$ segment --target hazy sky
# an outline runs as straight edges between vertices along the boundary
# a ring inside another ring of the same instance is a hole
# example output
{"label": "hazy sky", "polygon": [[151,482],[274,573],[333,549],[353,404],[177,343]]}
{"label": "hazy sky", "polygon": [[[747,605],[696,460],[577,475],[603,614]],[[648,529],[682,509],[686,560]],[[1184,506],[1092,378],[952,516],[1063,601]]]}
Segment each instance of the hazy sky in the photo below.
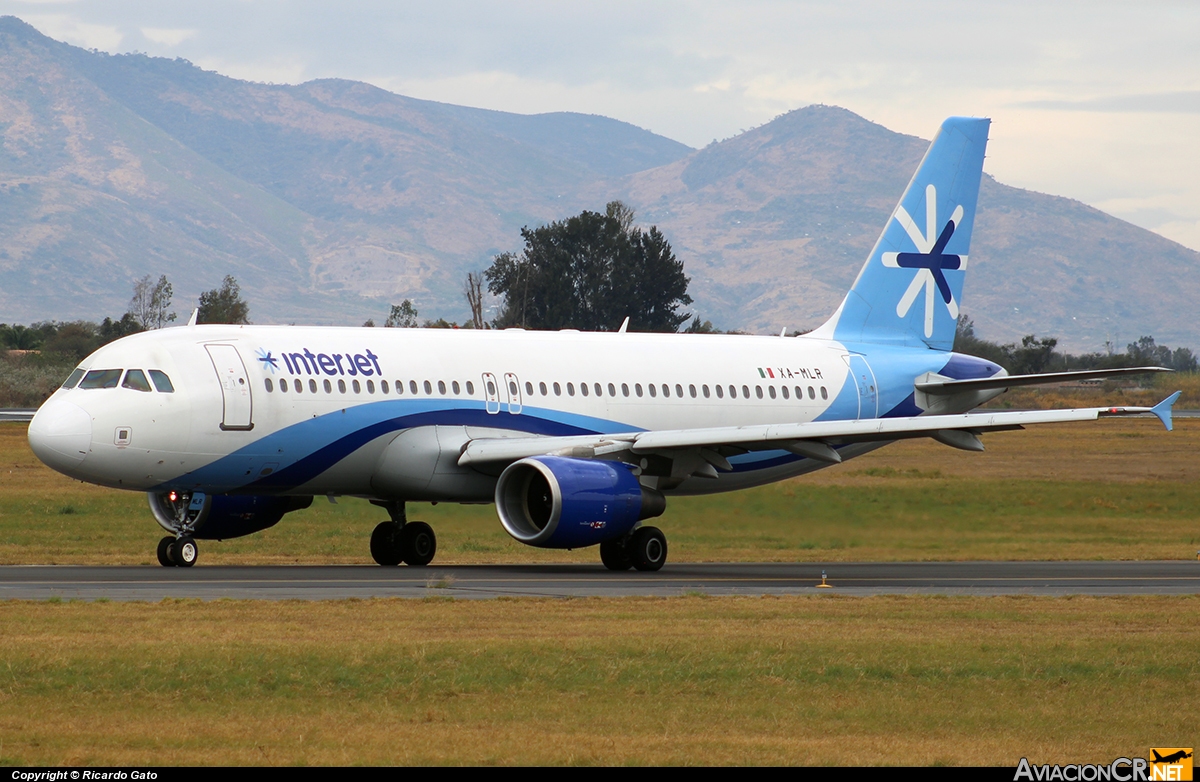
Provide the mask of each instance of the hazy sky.
{"label": "hazy sky", "polygon": [[295,83],[324,76],[361,80],[412,97],[525,113],[567,110],[613,116],[694,146],[729,137],[786,111],[816,102],[843,106],[892,129],[929,138],[945,115],[989,115],[994,121],[986,169],[1007,184],[1079,199],[1200,251],[1200,2],[918,2],[591,2],[327,2],[316,0],[208,0],[202,3],[155,0],[0,0],[0,13],[17,15],[56,39],[109,52],[137,51],[185,59],[229,76],[259,81]]}

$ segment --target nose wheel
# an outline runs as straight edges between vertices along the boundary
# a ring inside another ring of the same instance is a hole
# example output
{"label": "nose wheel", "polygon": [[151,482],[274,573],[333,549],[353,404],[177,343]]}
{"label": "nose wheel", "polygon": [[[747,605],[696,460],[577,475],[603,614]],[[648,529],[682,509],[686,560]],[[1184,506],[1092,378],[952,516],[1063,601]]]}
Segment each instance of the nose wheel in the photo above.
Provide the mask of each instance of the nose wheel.
{"label": "nose wheel", "polygon": [[168,536],[161,539],[157,548],[157,557],[160,564],[165,567],[190,567],[194,565],[198,557],[198,547],[195,540],[190,536],[185,535],[178,538]]}

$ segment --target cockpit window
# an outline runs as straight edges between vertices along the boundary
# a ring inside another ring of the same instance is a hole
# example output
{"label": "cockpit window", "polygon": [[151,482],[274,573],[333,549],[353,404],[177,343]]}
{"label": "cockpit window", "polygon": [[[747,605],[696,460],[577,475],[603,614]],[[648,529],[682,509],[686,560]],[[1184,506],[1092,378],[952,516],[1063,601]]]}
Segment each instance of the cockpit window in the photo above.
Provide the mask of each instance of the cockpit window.
{"label": "cockpit window", "polygon": [[149,373],[155,387],[159,392],[166,393],[173,393],[175,390],[169,377],[163,371],[151,369]]}
{"label": "cockpit window", "polygon": [[115,388],[120,380],[123,370],[119,369],[107,369],[103,370],[92,370],[87,372],[79,386],[80,389],[98,389]]}
{"label": "cockpit window", "polygon": [[75,387],[83,376],[85,372],[85,370],[81,368],[76,368],[62,384],[62,389],[71,389]]}
{"label": "cockpit window", "polygon": [[138,369],[131,369],[126,374],[123,382],[122,387],[144,392],[151,392],[150,384],[142,370]]}

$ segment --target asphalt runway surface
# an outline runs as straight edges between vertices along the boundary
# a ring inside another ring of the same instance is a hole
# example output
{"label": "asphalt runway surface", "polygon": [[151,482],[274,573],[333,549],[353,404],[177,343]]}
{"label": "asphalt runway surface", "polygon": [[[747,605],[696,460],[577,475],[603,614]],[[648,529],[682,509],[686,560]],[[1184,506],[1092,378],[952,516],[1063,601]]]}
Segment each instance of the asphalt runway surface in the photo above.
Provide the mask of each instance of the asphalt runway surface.
{"label": "asphalt runway surface", "polygon": [[[486,565],[415,568],[366,566],[198,566],[193,568],[60,566],[0,566],[0,599],[66,599],[130,601],[158,601],[165,598],[303,600],[452,597],[458,599],[537,596],[542,598],[705,595],[920,594],[967,595],[1054,595],[1200,594],[1200,561],[1161,561],[1157,562],[1022,562],[669,564],[658,573],[611,572],[598,565]],[[831,588],[818,588],[823,570]]]}

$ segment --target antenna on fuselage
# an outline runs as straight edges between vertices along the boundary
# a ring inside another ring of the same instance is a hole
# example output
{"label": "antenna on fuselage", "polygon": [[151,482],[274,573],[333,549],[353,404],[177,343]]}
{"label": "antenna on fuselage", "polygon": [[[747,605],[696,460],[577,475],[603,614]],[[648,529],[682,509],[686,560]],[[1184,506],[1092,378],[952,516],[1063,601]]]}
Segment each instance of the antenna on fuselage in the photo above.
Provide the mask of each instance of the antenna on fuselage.
{"label": "antenna on fuselage", "polygon": [[198,308],[192,310],[193,311],[188,321],[187,326],[193,326],[197,325],[198,315]]}
{"label": "antenna on fuselage", "polygon": [[630,320],[629,315],[624,320],[618,330],[618,333],[626,333]]}

